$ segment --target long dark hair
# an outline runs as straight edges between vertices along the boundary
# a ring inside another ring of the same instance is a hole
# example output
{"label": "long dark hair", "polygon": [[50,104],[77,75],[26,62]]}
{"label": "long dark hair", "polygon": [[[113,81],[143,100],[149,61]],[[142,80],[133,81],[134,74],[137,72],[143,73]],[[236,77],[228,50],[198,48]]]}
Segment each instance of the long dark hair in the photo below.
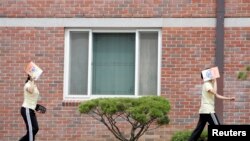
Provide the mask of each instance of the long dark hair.
{"label": "long dark hair", "polygon": [[32,78],[30,76],[29,73],[25,82],[26,83]]}

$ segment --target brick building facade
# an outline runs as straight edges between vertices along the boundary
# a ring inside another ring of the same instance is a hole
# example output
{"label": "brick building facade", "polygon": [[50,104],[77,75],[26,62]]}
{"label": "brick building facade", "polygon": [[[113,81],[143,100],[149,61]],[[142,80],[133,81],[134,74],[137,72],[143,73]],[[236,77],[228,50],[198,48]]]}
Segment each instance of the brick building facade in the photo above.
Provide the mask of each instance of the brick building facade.
{"label": "brick building facade", "polygon": [[[195,128],[198,117],[198,111],[200,100],[200,90],[202,82],[200,78],[200,70],[215,64],[216,36],[216,0],[28,0],[0,0],[0,108],[0,141],[11,141],[18,140],[25,132],[25,127],[19,111],[23,100],[23,87],[26,76],[24,72],[24,66],[31,60],[37,63],[45,72],[37,83],[42,97],[40,103],[48,107],[48,111],[45,115],[37,114],[40,129],[37,136],[37,141],[112,141],[116,140],[104,126],[87,115],[80,115],[77,109],[79,102],[100,96],[107,96],[113,89],[98,83],[107,80],[100,78],[99,74],[106,74],[100,66],[91,63],[100,60],[98,54],[103,51],[99,48],[104,42],[102,38],[113,43],[117,40],[124,42],[130,37],[132,50],[125,50],[130,53],[122,61],[132,57],[132,65],[127,69],[132,71],[123,73],[128,75],[126,83],[132,80],[133,85],[126,87],[120,86],[118,90],[111,94],[119,97],[121,93],[127,93],[131,97],[136,97],[144,94],[148,90],[157,95],[165,97],[171,101],[170,124],[146,133],[140,140],[145,141],[170,141],[171,135],[176,131]],[[224,84],[223,95],[228,96],[236,96],[236,102],[223,101],[223,123],[228,124],[248,124],[250,120],[250,86],[249,79],[243,81],[237,80],[236,73],[245,66],[250,64],[250,0],[225,0],[224,73]],[[153,80],[148,82],[143,79],[146,75],[140,68],[151,69],[146,67],[147,63],[143,62],[144,59],[155,65],[153,69],[148,71],[155,74]],[[86,62],[80,70],[86,72],[86,76],[75,76],[80,72],[73,70],[82,62]],[[149,89],[142,87],[154,82],[155,86]],[[148,44],[154,47],[143,50],[141,46]],[[115,57],[125,55],[112,53],[111,56]],[[153,55],[147,52],[155,53],[152,58],[148,59],[147,55]],[[105,52],[112,51],[116,48],[107,48]],[[79,44],[84,46],[86,50],[79,48]],[[86,86],[78,86],[79,82]],[[80,59],[85,60],[74,64]],[[85,59],[81,52],[85,52]],[[107,40],[107,34],[111,39]],[[125,91],[120,92],[120,88]]]}

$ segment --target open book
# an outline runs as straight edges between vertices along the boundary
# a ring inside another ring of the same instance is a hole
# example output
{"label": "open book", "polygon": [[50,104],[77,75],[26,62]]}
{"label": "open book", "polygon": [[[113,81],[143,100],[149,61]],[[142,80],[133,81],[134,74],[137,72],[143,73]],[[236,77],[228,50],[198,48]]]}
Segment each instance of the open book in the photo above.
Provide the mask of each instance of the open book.
{"label": "open book", "polygon": [[43,70],[33,62],[32,61],[28,64],[27,65],[25,68],[25,72],[31,76],[33,76],[36,81],[39,77],[40,77],[43,72]]}
{"label": "open book", "polygon": [[219,72],[218,67],[212,67],[214,68],[207,69],[202,71],[203,80],[206,81],[217,78],[221,77],[220,76]]}

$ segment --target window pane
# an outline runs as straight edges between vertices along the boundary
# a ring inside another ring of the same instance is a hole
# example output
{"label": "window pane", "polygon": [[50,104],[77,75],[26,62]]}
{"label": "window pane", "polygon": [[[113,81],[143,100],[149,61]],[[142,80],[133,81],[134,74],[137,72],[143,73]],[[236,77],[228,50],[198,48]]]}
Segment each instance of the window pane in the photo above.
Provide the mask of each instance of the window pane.
{"label": "window pane", "polygon": [[93,95],[96,94],[104,95],[102,94],[111,95],[120,95],[118,94],[133,95],[134,93],[134,87],[135,65],[135,33],[95,33],[93,36],[93,80],[92,91]]}
{"label": "window pane", "polygon": [[156,32],[141,32],[140,35],[140,46],[139,73],[139,95],[157,95],[157,67],[158,49],[157,51],[158,45],[158,33]]}
{"label": "window pane", "polygon": [[75,95],[82,94],[80,95],[85,95],[87,94],[88,70],[88,43],[89,41],[87,32],[70,32],[70,64],[69,69],[70,67],[69,86],[69,94]]}

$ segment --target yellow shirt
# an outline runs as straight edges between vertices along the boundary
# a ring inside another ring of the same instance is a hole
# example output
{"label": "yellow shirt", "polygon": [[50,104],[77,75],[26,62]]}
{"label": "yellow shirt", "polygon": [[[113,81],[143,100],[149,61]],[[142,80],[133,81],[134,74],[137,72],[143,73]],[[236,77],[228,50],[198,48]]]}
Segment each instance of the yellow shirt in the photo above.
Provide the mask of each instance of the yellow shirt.
{"label": "yellow shirt", "polygon": [[33,93],[29,93],[27,90],[27,88],[31,87],[31,83],[33,82],[29,81],[25,84],[24,89],[24,101],[22,105],[24,107],[29,108],[35,110],[35,106],[36,107],[39,96],[39,92],[36,86],[34,86],[34,90]]}
{"label": "yellow shirt", "polygon": [[207,81],[205,82],[204,83],[202,87],[202,91],[201,106],[199,110],[199,113],[215,113],[215,97],[212,93],[208,92],[208,90],[213,89],[213,84],[211,82]]}

